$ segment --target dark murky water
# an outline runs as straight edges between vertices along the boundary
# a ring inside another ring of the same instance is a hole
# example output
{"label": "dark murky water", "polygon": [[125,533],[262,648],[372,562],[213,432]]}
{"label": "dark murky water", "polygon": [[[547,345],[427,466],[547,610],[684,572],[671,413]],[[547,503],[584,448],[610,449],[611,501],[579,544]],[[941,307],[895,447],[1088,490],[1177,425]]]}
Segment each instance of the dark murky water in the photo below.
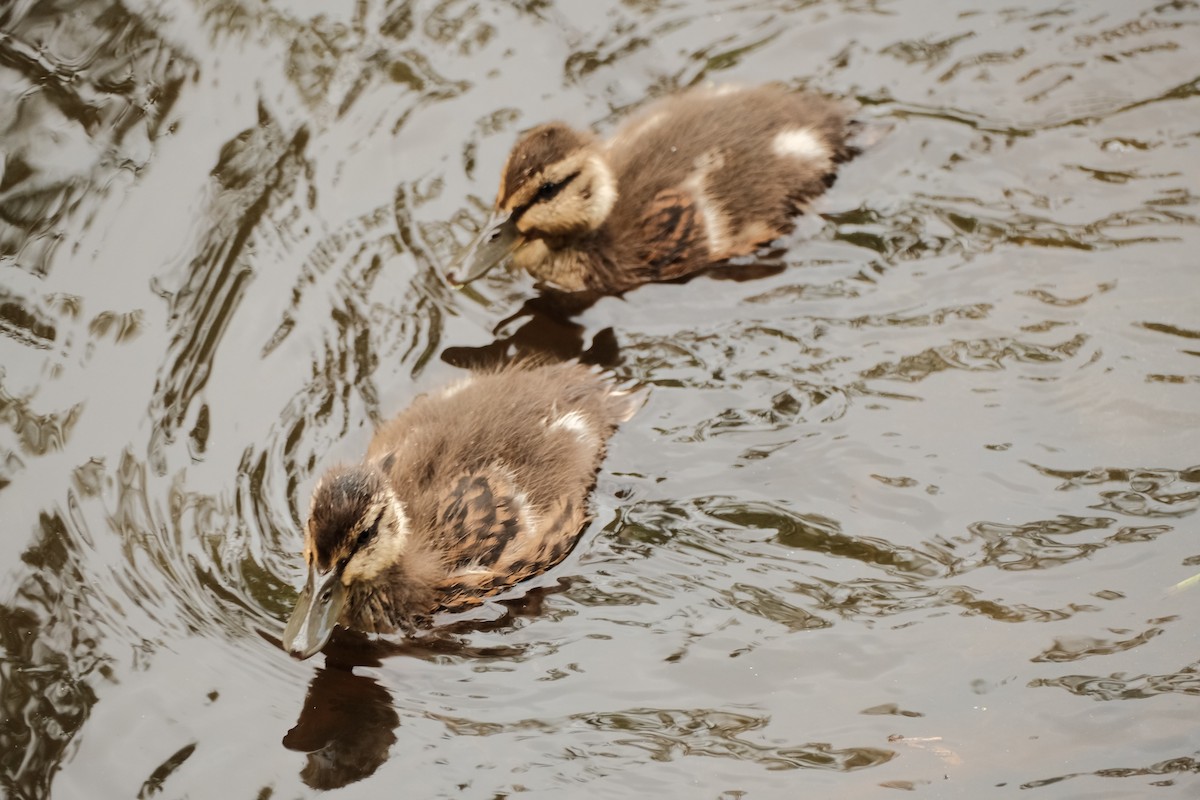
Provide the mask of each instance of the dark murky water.
{"label": "dark murky water", "polygon": [[[1198,588],[1171,588],[1200,571],[1200,196],[1200,8],[1193,2],[942,3],[926,0],[555,3],[58,2],[18,0],[0,10],[0,519],[0,781],[10,797],[304,797],[337,785],[347,797],[879,797],[886,786],[932,797],[1192,797],[1200,790]],[[384,653],[343,641],[330,658],[295,664],[275,646],[300,578],[298,524],[316,471],[362,450],[374,422],[503,347],[585,355],[652,386],[648,406],[616,436],[595,494],[596,519],[571,557],[523,598]],[[805,84],[857,102],[894,131],[846,170],[814,219],[751,280],[699,279],[604,300],[568,322],[527,308],[528,279],[501,275],[465,294],[437,278],[480,221],[515,131],[554,116],[607,130],[642,100],[701,80]]]}

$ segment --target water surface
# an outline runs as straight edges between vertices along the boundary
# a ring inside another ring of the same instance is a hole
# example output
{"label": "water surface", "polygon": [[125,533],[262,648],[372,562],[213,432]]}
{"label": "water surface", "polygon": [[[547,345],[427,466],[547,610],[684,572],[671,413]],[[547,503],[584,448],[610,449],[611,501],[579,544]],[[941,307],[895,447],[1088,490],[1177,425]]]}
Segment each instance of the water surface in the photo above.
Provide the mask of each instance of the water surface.
{"label": "water surface", "polygon": [[[27,2],[0,8],[0,566],[0,785],[10,797],[310,797],[335,787],[343,797],[879,797],[906,790],[928,797],[1192,797],[1199,790],[1197,589],[1177,586],[1200,571],[1200,288],[1197,177],[1200,173],[1200,8],[1193,2],[938,3],[933,0],[526,3]],[[301,577],[299,526],[318,472],[363,450],[373,425],[477,361],[528,349],[586,358],[649,386],[648,405],[614,437],[594,495],[595,518],[571,556],[529,591],[419,639],[375,648],[347,637],[326,656],[297,664],[276,646]],[[460,293],[439,278],[485,217],[504,156],[519,130],[555,117],[606,132],[646,100],[700,82],[774,80],[839,96],[889,133],[849,167],[796,235],[734,271],[605,299],[571,317],[524,304],[535,292],[528,277],[499,275]]]}

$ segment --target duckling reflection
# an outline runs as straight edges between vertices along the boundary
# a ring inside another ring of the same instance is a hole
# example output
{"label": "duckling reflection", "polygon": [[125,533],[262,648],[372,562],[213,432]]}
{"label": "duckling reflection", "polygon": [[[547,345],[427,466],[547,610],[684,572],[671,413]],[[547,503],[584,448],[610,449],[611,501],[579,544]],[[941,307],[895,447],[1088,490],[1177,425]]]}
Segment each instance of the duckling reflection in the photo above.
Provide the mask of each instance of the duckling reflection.
{"label": "duckling reflection", "polygon": [[400,722],[389,692],[372,678],[356,674],[348,667],[328,665],[317,671],[311,683],[298,722],[284,737],[282,743],[288,749],[307,753],[307,763],[301,771],[301,778],[311,788],[326,790],[341,787],[371,775],[386,761],[389,750],[397,739],[395,731]]}
{"label": "duckling reflection", "polygon": [[516,661],[527,657],[528,643],[475,646],[468,644],[465,636],[485,632],[507,632],[513,630],[522,618],[543,616],[546,597],[566,590],[570,579],[560,579],[552,583],[531,588],[520,596],[488,603],[489,620],[458,619],[405,641],[390,641],[350,630],[337,629],[326,648],[327,663],[314,674],[295,725],[281,741],[286,748],[309,754],[300,776],[309,787],[324,790],[337,788],[370,776],[386,761],[401,721],[393,696],[373,678],[352,672],[357,666],[378,667],[390,658],[407,657],[438,663],[451,659]]}
{"label": "duckling reflection", "polygon": [[[441,360],[457,367],[475,369],[498,366],[515,359],[536,359],[549,357],[557,361],[575,360],[605,368],[615,368],[623,362],[620,346],[613,327],[606,327],[591,334],[586,326],[575,319],[605,296],[601,293],[589,291],[567,293],[543,286],[543,291],[526,299],[517,311],[499,322],[494,328],[495,340],[483,346],[450,346],[441,353]],[[708,273],[712,279],[741,282],[761,279],[781,272],[787,267],[785,247],[756,253],[754,257],[734,260]],[[686,282],[701,272],[680,277],[676,282]]]}
{"label": "duckling reflection", "polygon": [[362,464],[331,468],[315,488],[305,536],[304,553],[309,575],[283,637],[283,647],[296,658],[307,658],[325,647],[336,625],[364,632],[414,631],[438,611],[460,611],[479,606],[485,599],[560,562],[573,547],[589,515],[586,502],[607,442],[617,425],[631,416],[642,398],[616,386],[602,374],[579,364],[530,365],[514,364],[487,372],[478,372],[434,394],[419,397],[410,408],[376,432]]}
{"label": "duckling reflection", "polygon": [[696,88],[655,102],[619,129],[606,143],[557,121],[534,128],[518,140],[503,169],[493,218],[463,258],[466,274],[448,276],[462,284],[478,278],[506,258],[541,281],[564,290],[618,293],[648,281],[672,280],[745,254],[793,229],[795,217],[832,184],[838,166],[858,153],[850,139],[855,127],[836,103],[815,95],[791,92],[780,86]]}
{"label": "duckling reflection", "polygon": [[486,345],[473,347],[459,346],[447,347],[441,354],[442,360],[457,367],[475,369],[494,368],[513,360],[528,359],[576,360],[604,368],[616,368],[621,362],[620,348],[614,331],[610,326],[591,334],[591,342],[587,341],[588,329],[572,318],[590,308],[601,296],[593,293],[566,293],[550,291],[527,298],[516,312],[497,323],[493,331],[497,339]]}

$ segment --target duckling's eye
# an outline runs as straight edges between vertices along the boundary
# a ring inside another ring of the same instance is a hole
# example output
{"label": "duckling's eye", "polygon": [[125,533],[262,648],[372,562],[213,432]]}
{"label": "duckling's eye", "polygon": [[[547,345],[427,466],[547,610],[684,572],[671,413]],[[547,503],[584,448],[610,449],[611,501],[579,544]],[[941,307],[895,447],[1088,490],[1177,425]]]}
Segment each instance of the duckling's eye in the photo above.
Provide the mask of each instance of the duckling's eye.
{"label": "duckling's eye", "polygon": [[532,202],[544,202],[552,198],[559,193],[559,191],[578,176],[580,173],[576,172],[557,182],[548,181],[542,184],[539,189]]}
{"label": "duckling's eye", "polygon": [[383,516],[382,511],[376,518],[372,525],[362,531],[359,535],[355,543],[354,550],[357,551],[362,549],[377,535],[378,529]]}

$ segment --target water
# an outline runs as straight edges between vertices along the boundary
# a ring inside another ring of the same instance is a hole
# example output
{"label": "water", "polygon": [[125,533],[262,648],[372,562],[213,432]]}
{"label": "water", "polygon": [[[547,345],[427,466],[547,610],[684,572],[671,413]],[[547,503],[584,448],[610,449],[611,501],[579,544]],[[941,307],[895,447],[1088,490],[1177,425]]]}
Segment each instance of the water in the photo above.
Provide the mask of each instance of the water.
{"label": "water", "polygon": [[[1200,330],[1196,175],[1200,175],[1200,7],[1188,1],[944,5],[930,1],[661,3],[130,3],[18,1],[0,10],[0,520],[0,783],[10,797],[306,797],[337,786],[344,797],[876,797],[907,789],[925,797],[1193,797],[1199,789],[1197,611],[1200,588],[1178,585],[1200,571]],[[363,450],[372,426],[423,392],[506,350],[579,355],[649,384],[649,404],[615,436],[594,494],[595,519],[568,560],[526,593],[417,640],[370,646],[346,636],[326,657],[296,664],[276,646],[301,577],[299,526],[316,473]],[[523,303],[535,293],[526,277],[499,276],[459,293],[438,279],[485,216],[505,154],[520,129],[554,117],[607,130],[646,99],[702,80],[802,84],[845,98],[891,133],[849,167],[797,235],[724,280],[708,276],[606,299],[572,317]]]}

